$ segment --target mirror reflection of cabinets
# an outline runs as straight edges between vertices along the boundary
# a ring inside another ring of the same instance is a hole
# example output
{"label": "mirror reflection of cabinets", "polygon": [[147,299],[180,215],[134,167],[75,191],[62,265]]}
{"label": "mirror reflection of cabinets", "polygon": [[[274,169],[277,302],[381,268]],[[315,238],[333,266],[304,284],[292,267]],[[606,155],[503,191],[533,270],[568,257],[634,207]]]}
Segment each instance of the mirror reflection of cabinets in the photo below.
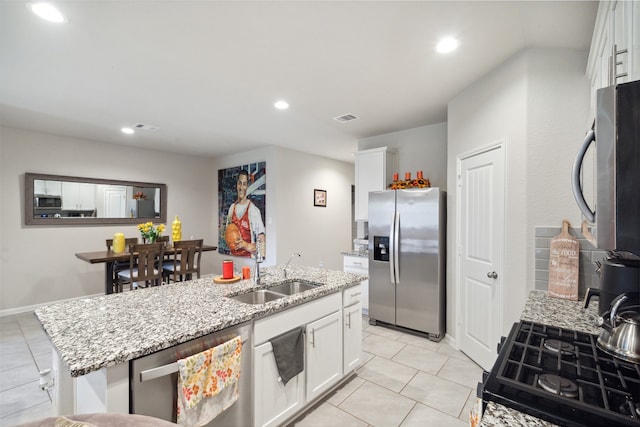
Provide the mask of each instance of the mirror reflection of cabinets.
{"label": "mirror reflection of cabinets", "polygon": [[137,224],[145,221],[166,222],[166,184],[161,184],[49,175],[25,173],[25,225],[110,224]]}

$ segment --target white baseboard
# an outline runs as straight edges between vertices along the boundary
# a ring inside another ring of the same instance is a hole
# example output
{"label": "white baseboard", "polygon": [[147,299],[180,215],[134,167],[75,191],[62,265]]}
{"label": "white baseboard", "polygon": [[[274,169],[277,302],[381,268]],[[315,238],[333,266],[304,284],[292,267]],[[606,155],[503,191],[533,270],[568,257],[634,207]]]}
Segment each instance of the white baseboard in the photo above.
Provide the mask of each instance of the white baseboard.
{"label": "white baseboard", "polygon": [[100,293],[98,294],[88,295],[77,297],[61,300],[54,301],[38,304],[28,306],[24,306],[15,308],[0,310],[0,317],[31,312],[40,307],[51,305],[59,303],[82,299],[91,298],[96,296],[105,295]]}

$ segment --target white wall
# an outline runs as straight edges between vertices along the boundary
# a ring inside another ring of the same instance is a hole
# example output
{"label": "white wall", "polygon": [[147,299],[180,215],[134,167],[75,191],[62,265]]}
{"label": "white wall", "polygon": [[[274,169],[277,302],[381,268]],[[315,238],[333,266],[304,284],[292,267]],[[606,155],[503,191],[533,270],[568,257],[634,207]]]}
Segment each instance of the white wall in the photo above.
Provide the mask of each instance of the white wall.
{"label": "white wall", "polygon": [[422,170],[425,178],[429,179],[432,187],[446,188],[447,184],[447,123],[445,122],[365,138],[358,141],[358,151],[385,146],[396,149],[396,164],[394,170],[399,173],[400,179],[404,178],[404,172],[411,172],[411,176],[415,179],[417,170]]}
{"label": "white wall", "polygon": [[[162,183],[167,184],[168,205],[167,228],[177,214],[183,225],[183,236],[202,237],[207,244],[218,245],[217,215],[218,211],[218,169],[264,160],[267,164],[267,252],[266,266],[286,262],[292,252],[300,252],[303,257],[292,262],[342,270],[341,251],[351,248],[351,186],[354,180],[353,164],[271,147],[217,159],[180,155],[58,136],[0,126],[0,314],[7,314],[62,300],[104,293],[104,264],[91,265],[76,258],[74,253],[102,250],[106,240],[118,231],[132,237],[139,235],[136,225],[118,226],[76,226],[56,227],[24,225],[24,172]],[[203,256],[202,274],[221,273],[221,260],[230,257],[207,251]],[[313,207],[313,192],[315,188],[327,190],[327,208]],[[234,258],[239,266],[252,263],[250,259]]]}
{"label": "white wall", "polygon": [[506,149],[505,194],[505,241],[503,334],[507,332],[513,322],[518,320],[529,290],[533,289],[533,237],[535,225],[559,224],[564,216],[576,222],[579,216],[570,192],[569,181],[572,160],[584,134],[589,104],[589,86],[585,73],[587,51],[531,49],[519,53],[460,93],[448,104],[448,202],[447,333],[454,338],[459,317],[455,310],[457,301],[455,274],[457,266],[456,244],[458,237],[456,228],[456,162],[458,157],[503,140]]}
{"label": "white wall", "polygon": [[[111,238],[117,231],[132,237],[139,235],[136,225],[102,226],[76,226],[56,227],[24,225],[24,173],[29,172],[162,183],[167,184],[168,206],[168,223],[178,214],[183,225],[183,235],[201,237],[209,244],[215,244],[215,218],[212,206],[216,193],[213,185],[215,172],[211,167],[211,159],[152,151],[9,128],[0,127],[0,249],[0,313],[9,313],[13,309],[78,297],[104,293],[104,264],[91,265],[76,258],[74,253],[100,250],[105,247],[105,238]],[[213,273],[211,253],[204,253],[202,273]]]}
{"label": "white wall", "polygon": [[[266,161],[267,172],[266,179],[267,184],[266,217],[265,221],[267,248],[265,266],[286,263],[293,252],[301,253],[301,258],[294,259],[291,263],[315,266],[323,266],[330,269],[342,270],[342,259],[341,252],[351,248],[351,187],[354,181],[354,168],[352,164],[276,147],[265,148],[215,159],[212,165],[217,177],[217,170],[253,162]],[[327,207],[314,207],[313,202],[313,189],[327,190]],[[224,259],[233,259],[236,265],[254,265],[250,259],[215,254],[215,263],[220,262]],[[216,213],[218,209],[216,198],[214,202]]]}

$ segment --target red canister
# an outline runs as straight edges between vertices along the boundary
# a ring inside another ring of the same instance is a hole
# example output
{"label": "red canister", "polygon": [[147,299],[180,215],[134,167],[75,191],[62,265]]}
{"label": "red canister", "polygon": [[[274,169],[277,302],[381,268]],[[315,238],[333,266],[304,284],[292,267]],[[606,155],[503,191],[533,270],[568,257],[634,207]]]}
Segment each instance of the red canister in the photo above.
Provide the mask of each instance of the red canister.
{"label": "red canister", "polygon": [[222,278],[225,279],[232,279],[233,277],[233,261],[231,260],[224,260],[222,263],[222,272],[223,270]]}

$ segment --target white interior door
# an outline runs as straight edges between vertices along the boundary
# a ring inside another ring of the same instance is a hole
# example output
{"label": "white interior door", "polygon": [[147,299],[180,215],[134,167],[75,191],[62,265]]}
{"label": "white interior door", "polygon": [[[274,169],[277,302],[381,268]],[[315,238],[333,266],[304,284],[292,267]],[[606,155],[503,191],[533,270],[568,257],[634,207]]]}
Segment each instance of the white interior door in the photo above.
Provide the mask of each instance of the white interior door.
{"label": "white interior door", "polygon": [[504,147],[500,145],[485,151],[463,158],[459,162],[459,212],[460,228],[458,261],[459,269],[460,321],[460,349],[487,371],[491,368],[497,356],[496,349],[501,333],[503,305],[502,286],[504,231]]}
{"label": "white interior door", "polygon": [[110,187],[105,189],[105,195],[104,199],[105,207],[105,212],[104,217],[109,218],[126,218],[126,187]]}

